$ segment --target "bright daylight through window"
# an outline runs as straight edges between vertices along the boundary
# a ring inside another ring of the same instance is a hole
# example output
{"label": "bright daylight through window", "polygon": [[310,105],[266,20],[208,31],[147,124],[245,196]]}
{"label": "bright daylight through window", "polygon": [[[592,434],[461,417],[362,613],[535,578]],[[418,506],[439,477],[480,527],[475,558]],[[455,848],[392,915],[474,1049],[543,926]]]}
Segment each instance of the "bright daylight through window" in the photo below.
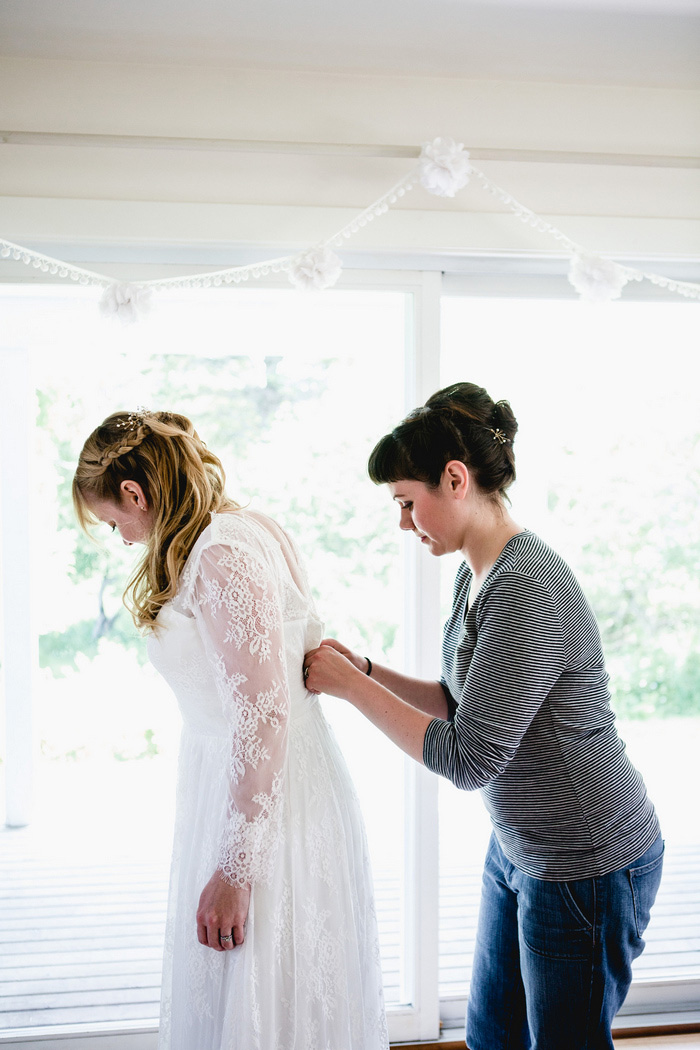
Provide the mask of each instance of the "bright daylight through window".
{"label": "bright daylight through window", "polygon": [[[664,878],[646,937],[648,947],[635,966],[636,980],[624,1010],[638,1012],[659,993],[653,982],[676,982],[681,1006],[697,1002],[697,981],[700,977],[697,918],[700,841],[695,802],[696,757],[700,743],[700,546],[696,521],[700,492],[700,425],[696,393],[700,370],[697,352],[695,309],[677,302],[627,302],[590,307],[570,301],[444,298],[442,384],[468,377],[512,403],[520,428],[516,441],[518,480],[511,491],[514,519],[535,531],[567,560],[580,580],[600,624],[618,728],[659,812],[667,849]],[[447,1017],[462,1014],[470,968],[481,866],[491,826],[477,797],[459,797],[447,783],[440,783],[441,903],[440,985]],[[456,564],[443,564],[443,605],[449,602]]]}
{"label": "bright daylight through window", "polygon": [[[36,765],[37,808],[31,827],[5,836],[6,878],[12,899],[2,902],[3,918],[10,921],[2,972],[7,998],[0,1025],[8,1028],[157,1018],[179,715],[170,690],[146,662],[144,647],[120,598],[138,550],[126,550],[106,526],[96,532],[102,546],[93,545],[76,529],[70,495],[71,476],[86,435],[112,410],[142,405],[184,412],[225,463],[230,494],[240,502],[268,513],[287,528],[303,553],[326,632],[402,663],[400,539],[388,498],[367,481],[364,464],[377,435],[402,414],[406,302],[402,292],[333,293],[309,299],[291,290],[176,294],[152,320],[127,330],[104,323],[85,294],[61,289],[5,291],[5,310],[29,344],[36,413],[31,516],[35,626],[40,662],[33,705],[41,754]],[[366,816],[379,904],[386,1000],[390,1005],[406,998],[402,941],[404,764],[401,754],[337,700],[326,709],[351,768]],[[30,894],[41,901],[27,920],[22,902]],[[106,933],[99,946],[88,931],[96,923]],[[52,955],[35,950],[48,936]]]}
{"label": "bright daylight through window", "polygon": [[[2,286],[4,362],[24,361],[32,402],[31,506],[18,509],[30,534],[31,565],[4,564],[9,587],[25,587],[31,569],[32,636],[24,619],[4,620],[5,645],[39,648],[34,690],[36,808],[29,827],[2,831],[4,893],[1,899],[0,1032],[43,1026],[146,1023],[157,1018],[179,716],[169,690],[145,661],[144,647],[120,601],[134,555],[103,527],[97,547],[78,532],[70,500],[70,480],[83,439],[111,410],[141,406],[183,411],[224,462],[231,496],[275,517],[294,537],[304,556],[326,632],[398,668],[412,659],[403,609],[417,566],[440,577],[446,613],[458,560],[436,561],[399,533],[397,515],[386,492],[368,482],[365,462],[374,442],[406,413],[406,391],[429,349],[413,343],[415,286],[384,284],[311,296],[268,288],[163,293],[153,317],[128,329],[106,324],[96,313],[93,294],[79,288]],[[695,518],[700,495],[696,307],[685,302],[631,301],[592,307],[576,301],[454,297],[443,297],[439,385],[465,379],[483,384],[495,398],[508,398],[520,423],[512,514],[560,552],[576,572],[600,622],[618,725],[660,815],[667,844],[666,872],[627,1008],[632,1012],[696,1001],[700,969],[696,924],[700,841],[693,799],[700,731],[700,546]],[[431,991],[446,1023],[461,1024],[469,980],[481,869],[490,828],[480,798],[439,783],[439,887],[424,886],[409,862],[411,790],[401,754],[344,703],[326,698],[324,705],[353,774],[369,829],[387,1005],[397,1013],[412,1002],[415,975],[436,934],[430,923],[406,933],[406,900],[439,898],[439,971]],[[419,608],[415,638],[432,631]],[[109,934],[97,945],[87,927],[97,924]],[[50,957],[39,946],[38,928],[51,943]]]}

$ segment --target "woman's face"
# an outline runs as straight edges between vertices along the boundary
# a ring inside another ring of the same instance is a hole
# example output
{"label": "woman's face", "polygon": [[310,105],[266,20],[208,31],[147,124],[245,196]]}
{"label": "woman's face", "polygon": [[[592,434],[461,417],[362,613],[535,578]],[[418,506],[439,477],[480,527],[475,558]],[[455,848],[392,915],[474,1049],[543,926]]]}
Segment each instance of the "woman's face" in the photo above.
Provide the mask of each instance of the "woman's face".
{"label": "woman's face", "polygon": [[153,515],[144,498],[140,487],[137,491],[125,489],[122,494],[122,500],[119,504],[111,500],[94,501],[89,504],[90,509],[95,516],[115,530],[119,532],[125,545],[130,546],[136,543],[146,543],[153,525]]}
{"label": "woman's face", "polygon": [[463,515],[464,499],[455,496],[455,490],[450,478],[444,475],[438,488],[432,488],[425,483],[413,480],[398,481],[388,485],[392,498],[400,507],[400,529],[407,531],[413,531],[424,545],[436,556],[460,550],[463,543],[464,526]]}

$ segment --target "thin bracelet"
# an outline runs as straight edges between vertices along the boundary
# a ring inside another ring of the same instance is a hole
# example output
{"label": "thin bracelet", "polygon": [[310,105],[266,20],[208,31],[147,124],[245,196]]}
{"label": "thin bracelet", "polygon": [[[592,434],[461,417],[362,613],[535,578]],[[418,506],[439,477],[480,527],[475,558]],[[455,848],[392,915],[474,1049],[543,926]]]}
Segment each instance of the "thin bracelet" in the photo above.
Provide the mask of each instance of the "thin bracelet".
{"label": "thin bracelet", "polygon": [[372,671],[372,666],[373,668],[372,662],[368,656],[363,657],[367,660],[368,667],[365,673],[368,676],[370,676]]}

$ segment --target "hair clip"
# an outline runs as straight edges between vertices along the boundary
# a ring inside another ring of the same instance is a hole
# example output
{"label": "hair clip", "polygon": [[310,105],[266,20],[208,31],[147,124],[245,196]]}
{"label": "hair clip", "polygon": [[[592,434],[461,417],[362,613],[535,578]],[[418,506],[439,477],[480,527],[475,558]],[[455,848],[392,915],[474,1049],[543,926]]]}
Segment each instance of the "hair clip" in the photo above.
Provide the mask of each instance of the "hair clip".
{"label": "hair clip", "polygon": [[144,420],[143,417],[148,414],[148,410],[143,406],[137,406],[136,411],[129,414],[127,419],[116,424],[116,428],[130,430],[134,429],[143,424]]}
{"label": "hair clip", "polygon": [[493,436],[493,440],[501,444],[504,444],[508,442],[508,439],[506,434],[502,429],[498,428],[489,428]]}

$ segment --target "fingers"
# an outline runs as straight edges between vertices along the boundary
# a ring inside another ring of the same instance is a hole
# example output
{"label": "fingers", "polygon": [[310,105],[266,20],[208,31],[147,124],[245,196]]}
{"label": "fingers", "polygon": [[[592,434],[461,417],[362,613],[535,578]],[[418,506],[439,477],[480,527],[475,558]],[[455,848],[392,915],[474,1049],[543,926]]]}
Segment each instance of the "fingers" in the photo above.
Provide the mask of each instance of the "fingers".
{"label": "fingers", "polygon": [[320,642],[320,647],[324,646],[335,649],[338,652],[345,655],[351,651],[348,648],[337,640],[333,638],[325,638]]}
{"label": "fingers", "polygon": [[231,928],[220,928],[217,923],[208,926],[198,923],[197,928],[197,936],[199,943],[216,951],[229,951],[239,945],[244,943],[245,935],[245,922],[242,920]]}
{"label": "fingers", "polygon": [[216,925],[211,925],[207,927],[207,943],[209,947],[217,951],[223,951],[224,949],[220,941],[220,929],[217,921]]}
{"label": "fingers", "polygon": [[216,951],[229,951],[244,943],[247,929],[247,914],[235,915],[227,922],[214,915],[208,917],[198,916],[197,927],[197,938],[199,943]]}
{"label": "fingers", "polygon": [[304,676],[306,688],[310,692],[323,692],[328,669],[328,663],[340,655],[329,646],[323,645],[305,656]]}
{"label": "fingers", "polygon": [[355,667],[365,673],[367,668],[368,658],[359,655],[343,644],[333,638],[325,638],[320,644],[320,648],[326,647],[334,650],[345,658]]}
{"label": "fingers", "polygon": [[206,931],[206,939],[200,942],[218,951],[230,951],[244,943],[247,924],[246,919],[242,918],[234,923],[231,928],[225,928],[209,927]]}
{"label": "fingers", "polygon": [[226,942],[222,943],[220,937],[222,931],[225,934],[231,935],[231,926],[222,922],[216,914],[208,914],[200,911],[197,916],[197,938],[200,944],[218,951],[224,951],[228,947],[232,946],[230,942]]}

